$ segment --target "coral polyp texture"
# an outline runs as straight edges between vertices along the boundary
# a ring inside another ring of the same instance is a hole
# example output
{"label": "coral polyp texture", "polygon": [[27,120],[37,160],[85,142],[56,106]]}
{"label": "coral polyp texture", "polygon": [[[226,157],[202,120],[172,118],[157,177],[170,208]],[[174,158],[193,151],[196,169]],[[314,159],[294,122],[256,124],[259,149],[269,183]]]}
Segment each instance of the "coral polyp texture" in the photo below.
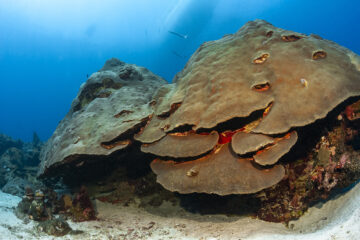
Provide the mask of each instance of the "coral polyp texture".
{"label": "coral polyp texture", "polygon": [[[247,22],[237,33],[224,36],[219,40],[203,43],[190,59],[183,70],[175,76],[172,84],[166,84],[162,79],[139,67],[112,60],[100,72],[93,74],[81,89],[69,113],[60,124],[43,152],[40,173],[70,161],[75,157],[86,155],[108,155],[136,143],[137,150],[152,159],[151,168],[157,176],[157,181],[168,190],[183,193],[212,193],[220,195],[257,193],[289,178],[289,162],[299,160],[299,143],[309,142],[316,143],[321,132],[308,134],[309,127],[329,117],[329,113],[344,114],[339,116],[356,118],[358,114],[342,105],[349,105],[360,97],[360,57],[349,50],[316,35],[307,35],[281,29],[261,20]],[[301,146],[305,155],[315,147],[307,145],[307,149]]]}

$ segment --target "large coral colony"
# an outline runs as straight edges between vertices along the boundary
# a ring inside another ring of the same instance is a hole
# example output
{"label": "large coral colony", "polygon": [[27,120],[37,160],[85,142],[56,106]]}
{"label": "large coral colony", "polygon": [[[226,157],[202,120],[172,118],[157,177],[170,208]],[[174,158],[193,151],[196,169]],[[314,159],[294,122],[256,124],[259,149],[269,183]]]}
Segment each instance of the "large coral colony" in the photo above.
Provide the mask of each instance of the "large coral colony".
{"label": "large coral colony", "polygon": [[157,181],[167,190],[181,194],[196,193],[250,196],[259,200],[256,216],[269,221],[289,221],[302,215],[311,202],[329,196],[331,190],[349,185],[359,179],[360,67],[360,57],[346,48],[313,34],[307,35],[281,29],[261,20],[256,20],[247,23],[237,32],[217,40],[203,43],[189,60],[184,69],[175,76],[171,84],[142,67],[112,59],[108,60],[100,71],[91,75],[81,88],[69,111],[43,149],[39,174],[44,177],[58,173],[67,174],[84,173],[96,163],[107,164],[124,161],[134,165],[139,163],[149,165],[157,177]]}

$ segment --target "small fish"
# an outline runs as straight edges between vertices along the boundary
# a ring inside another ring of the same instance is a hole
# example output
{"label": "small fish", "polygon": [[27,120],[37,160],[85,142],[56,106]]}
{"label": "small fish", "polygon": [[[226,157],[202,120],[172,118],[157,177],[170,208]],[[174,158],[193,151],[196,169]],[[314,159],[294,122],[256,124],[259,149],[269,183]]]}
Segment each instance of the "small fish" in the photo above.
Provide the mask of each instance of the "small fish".
{"label": "small fish", "polygon": [[188,35],[184,35],[173,31],[167,31],[170,33],[181,38],[186,39],[188,38]]}
{"label": "small fish", "polygon": [[180,58],[185,58],[185,56],[184,56],[179,53],[175,51],[172,51],[172,53],[176,56]]}

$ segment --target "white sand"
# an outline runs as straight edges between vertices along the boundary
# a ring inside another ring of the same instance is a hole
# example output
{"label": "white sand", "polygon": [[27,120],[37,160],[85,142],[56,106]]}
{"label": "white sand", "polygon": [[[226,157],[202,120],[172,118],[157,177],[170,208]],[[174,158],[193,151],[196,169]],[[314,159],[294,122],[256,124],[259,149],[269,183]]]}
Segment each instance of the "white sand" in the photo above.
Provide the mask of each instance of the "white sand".
{"label": "white sand", "polygon": [[[312,207],[300,220],[291,222],[292,229],[287,228],[282,224],[269,223],[247,217],[240,218],[233,218],[220,215],[208,215],[204,216],[189,213],[179,208],[169,207],[169,203],[164,203],[156,212],[139,208],[135,206],[126,207],[113,205],[96,201],[99,220],[90,222],[78,223],[70,223],[71,228],[84,231],[81,235],[69,235],[55,239],[165,239],[198,239],[211,240],[218,239],[265,240],[269,239],[280,240],[286,239],[295,240],[307,240],[311,239],[322,240],[345,240],[360,239],[360,184],[358,184],[345,194],[340,195],[322,205]],[[54,239],[54,237],[36,233],[32,228],[36,225],[32,222],[25,224],[14,215],[11,209],[21,200],[17,197],[0,192],[0,239],[8,240],[15,239]]]}

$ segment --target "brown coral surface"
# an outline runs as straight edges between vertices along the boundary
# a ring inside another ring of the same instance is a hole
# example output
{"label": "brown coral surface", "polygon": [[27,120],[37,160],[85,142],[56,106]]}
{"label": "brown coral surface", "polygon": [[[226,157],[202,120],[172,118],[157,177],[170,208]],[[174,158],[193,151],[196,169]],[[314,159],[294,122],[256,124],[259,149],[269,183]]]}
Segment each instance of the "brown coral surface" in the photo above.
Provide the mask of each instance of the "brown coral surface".
{"label": "brown coral surface", "polygon": [[161,85],[166,84],[165,80],[157,76],[145,68],[122,62],[114,58],[107,61],[102,69],[90,76],[86,83],[81,86],[78,94],[72,104],[70,111],[60,123],[42,151],[39,174],[44,174],[49,169],[63,164],[70,161],[79,160],[79,164],[82,165],[95,156],[107,156],[132,144],[132,135],[143,126],[146,121],[152,113],[150,103],[154,93]]}
{"label": "brown coral surface", "polygon": [[[80,168],[94,156],[105,157],[133,145],[132,151],[141,154],[139,158],[153,160],[150,167],[157,175],[157,181],[168,190],[183,193],[213,193],[221,195],[254,193],[275,185],[288,177],[289,164],[299,159],[294,153],[299,151],[299,145],[308,142],[316,143],[319,134],[304,134],[304,129],[328,118],[329,113],[338,114],[345,110],[343,116],[355,121],[359,118],[358,105],[347,106],[360,96],[360,58],[348,49],[314,35],[307,35],[281,29],[261,20],[247,22],[236,34],[226,35],[222,39],[203,43],[190,59],[183,70],[176,75],[172,84],[167,84],[160,78],[141,67],[126,64],[117,60],[110,60],[100,72],[93,74],[80,91],[69,113],[60,124],[42,153],[41,175],[46,170],[77,159],[76,167]],[[325,188],[331,188],[332,181],[328,172],[321,180]],[[353,142],[357,135],[355,127],[348,134],[346,141]],[[129,152],[123,151],[123,156],[129,164],[133,159]],[[309,153],[314,146],[308,145],[303,154]],[[320,150],[319,155],[328,156],[329,152]],[[111,155],[114,162],[118,155]]]}
{"label": "brown coral surface", "polygon": [[196,160],[179,163],[168,161],[154,160],[151,165],[152,169],[158,176],[157,181],[166,188],[183,193],[201,192],[210,193],[215,193],[219,195],[225,195],[235,193],[252,193],[274,185],[282,179],[285,173],[284,169],[281,165],[277,165],[270,169],[257,169],[251,159],[238,158],[230,149],[229,143],[220,146],[214,153]]}
{"label": "brown coral surface", "polygon": [[[358,64],[354,59],[359,59],[353,52],[329,41],[277,28],[262,20],[257,20],[248,23],[233,35],[227,35],[219,40],[204,43],[192,56],[186,66],[176,77],[176,85],[174,90],[168,92],[166,105],[169,112],[172,105],[181,103],[177,110],[161,123],[157,130],[168,132],[185,125],[190,125],[193,129],[212,128],[221,123],[236,117],[247,117],[256,110],[265,109],[269,104],[273,103],[268,114],[253,131],[258,133],[271,134],[283,133],[295,126],[303,126],[313,122],[317,119],[325,117],[327,113],[340,103],[349,97],[359,95],[360,91]],[[164,112],[164,104],[162,100],[160,106]],[[154,131],[151,126],[144,131]],[[320,57],[319,50],[324,54]]]}
{"label": "brown coral surface", "polygon": [[[158,182],[169,190],[184,193],[198,192],[215,193],[220,195],[252,193],[276,184],[281,180],[279,171],[261,184],[267,170],[280,169],[278,161],[296,146],[299,131],[304,127],[326,117],[329,112],[351,97],[360,96],[360,86],[359,57],[349,50],[332,42],[313,35],[306,35],[277,28],[260,19],[246,24],[235,34],[226,36],[219,40],[204,43],[192,56],[185,67],[175,78],[173,84],[162,88],[154,105],[155,114],[135,138],[144,144],[142,149],[147,151],[148,146],[157,146],[157,150],[151,152],[159,157],[150,165],[158,177]],[[182,151],[169,136],[181,134],[192,140],[187,144],[183,141],[181,145],[203,147],[202,142],[191,137],[194,131],[198,134],[208,134],[213,131],[217,131],[219,135],[219,142],[208,155],[195,158],[206,151],[197,151],[193,153],[172,154],[173,151]],[[235,153],[239,154],[239,165],[233,167],[232,162],[236,157]],[[251,164],[243,164],[244,159],[250,159]],[[161,159],[164,155],[173,159]],[[222,153],[226,147],[228,154]],[[251,180],[257,182],[253,186]]]}

